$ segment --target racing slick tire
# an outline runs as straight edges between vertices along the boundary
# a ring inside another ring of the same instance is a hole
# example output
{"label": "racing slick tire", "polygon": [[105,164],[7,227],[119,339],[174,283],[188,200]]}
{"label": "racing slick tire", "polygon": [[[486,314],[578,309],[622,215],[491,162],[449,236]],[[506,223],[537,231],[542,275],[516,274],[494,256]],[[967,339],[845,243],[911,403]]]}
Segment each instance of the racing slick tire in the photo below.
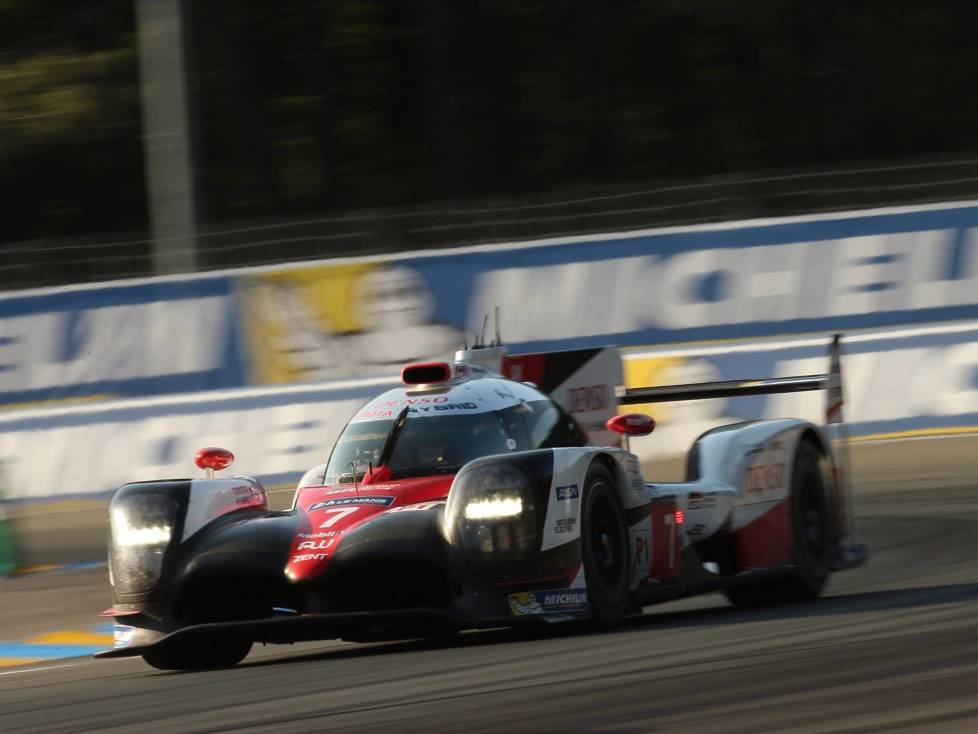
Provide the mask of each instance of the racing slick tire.
{"label": "racing slick tire", "polygon": [[804,441],[798,446],[793,469],[790,503],[790,526],[793,566],[789,577],[765,585],[740,587],[727,590],[725,595],[735,606],[746,607],[814,600],[821,594],[829,575],[836,538],[832,512],[820,464],[821,453],[811,442]]}
{"label": "racing slick tire", "polygon": [[163,645],[145,651],[141,657],[151,666],[161,670],[200,670],[221,668],[234,666],[246,657],[252,646],[252,641],[233,638],[212,639],[208,643]]}
{"label": "racing slick tire", "polygon": [[627,534],[624,515],[611,474],[603,465],[596,463],[590,467],[585,479],[581,513],[582,523],[581,531],[582,559],[587,587],[588,600],[593,622],[600,627],[609,627],[617,624],[625,612],[629,599],[629,558]]}

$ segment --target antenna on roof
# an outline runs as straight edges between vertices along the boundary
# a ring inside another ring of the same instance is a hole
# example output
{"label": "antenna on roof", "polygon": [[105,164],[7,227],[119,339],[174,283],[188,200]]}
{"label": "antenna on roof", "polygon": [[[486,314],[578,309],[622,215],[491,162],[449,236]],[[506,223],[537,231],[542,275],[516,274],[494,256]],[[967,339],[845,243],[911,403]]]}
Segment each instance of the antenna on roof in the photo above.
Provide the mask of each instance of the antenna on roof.
{"label": "antenna on roof", "polygon": [[499,306],[494,308],[494,330],[495,336],[490,344],[486,344],[486,334],[489,324],[489,313],[484,315],[481,331],[473,334],[474,342],[470,345],[466,342],[462,349],[455,352],[455,362],[471,365],[482,371],[502,374],[504,367],[504,362],[507,352],[506,348],[502,346],[500,326]]}
{"label": "antenna on roof", "polygon": [[359,488],[357,478],[357,469],[356,462],[354,461],[349,464],[352,469],[352,476],[356,495],[359,499]]}

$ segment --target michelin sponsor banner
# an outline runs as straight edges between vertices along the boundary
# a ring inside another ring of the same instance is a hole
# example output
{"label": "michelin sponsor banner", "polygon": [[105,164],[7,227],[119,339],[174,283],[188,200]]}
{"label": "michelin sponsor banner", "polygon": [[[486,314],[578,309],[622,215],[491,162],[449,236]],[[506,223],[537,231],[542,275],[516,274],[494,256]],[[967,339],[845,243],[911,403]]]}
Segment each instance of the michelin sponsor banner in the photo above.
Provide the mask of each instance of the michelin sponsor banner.
{"label": "michelin sponsor banner", "polygon": [[614,345],[660,344],[835,330],[870,329],[978,317],[978,204],[942,205],[577,237],[380,258],[360,258],[229,271],[223,274],[173,277],[0,296],[0,408],[40,402],[150,396],[264,385],[279,385],[396,374],[405,362],[449,357],[456,348],[482,332],[485,317],[499,307],[504,342],[523,352]]}
{"label": "michelin sponsor banner", "polygon": [[[626,345],[767,336],[818,331],[847,330],[978,317],[978,207],[964,206],[877,214],[868,213],[610,236],[510,252],[487,251],[417,264],[440,305],[467,303],[464,327],[471,332],[496,305],[501,308],[503,333],[507,341],[535,349],[612,343]],[[452,307],[435,310],[435,320],[453,323]]]}
{"label": "michelin sponsor banner", "polygon": [[[109,491],[127,481],[197,475],[192,459],[196,449],[209,445],[225,446],[237,455],[231,472],[255,475],[270,485],[295,482],[308,468],[325,461],[340,430],[363,404],[393,384],[386,377],[308,386],[286,386],[201,393],[194,395],[13,411],[0,415],[0,460],[5,468],[12,498],[48,498]],[[850,334],[844,342],[845,413],[854,437],[912,432],[933,433],[978,430],[978,321],[872,333]],[[630,387],[727,379],[825,373],[828,335],[798,339],[659,349],[635,349],[624,355],[625,382]],[[715,426],[743,420],[795,416],[822,423],[824,393],[816,392],[646,405],[659,424],[652,436],[634,439],[630,447],[644,459],[684,454],[698,434]]]}
{"label": "michelin sponsor banner", "polygon": [[277,267],[237,277],[252,384],[268,384],[391,372],[407,361],[446,357],[464,341],[482,332],[485,317],[500,308],[502,338],[518,352],[597,346],[655,344],[873,328],[978,317],[978,206],[963,204],[861,212],[570,238],[376,259]]}
{"label": "michelin sponsor banner", "polygon": [[14,294],[0,298],[0,406],[10,407],[39,402],[150,395],[243,386],[244,372],[238,332],[237,306],[230,277],[199,277]]}

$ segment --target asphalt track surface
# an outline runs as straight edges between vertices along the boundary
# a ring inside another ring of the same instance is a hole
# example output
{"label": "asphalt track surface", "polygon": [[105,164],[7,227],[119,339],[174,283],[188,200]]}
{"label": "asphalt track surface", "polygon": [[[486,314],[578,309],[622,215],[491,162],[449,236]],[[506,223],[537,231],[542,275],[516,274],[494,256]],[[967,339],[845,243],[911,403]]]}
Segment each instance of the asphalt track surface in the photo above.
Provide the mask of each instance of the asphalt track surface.
{"label": "asphalt track surface", "polygon": [[[557,626],[538,636],[504,630],[464,634],[451,639],[362,645],[325,643],[259,648],[236,668],[202,673],[161,673],[138,660],[102,661],[79,659],[0,671],[0,732],[361,732],[600,732],[626,734],[641,732],[978,732],[978,439],[945,442],[911,441],[887,444],[878,449],[882,469],[861,482],[858,507],[861,534],[875,553],[868,566],[834,576],[826,596],[814,603],[756,610],[736,610],[717,594],[646,609],[646,614],[606,633]],[[97,571],[32,584],[60,585],[64,597],[93,596],[90,605],[102,601]],[[29,607],[45,589],[25,590],[18,611],[19,624],[28,625]]]}

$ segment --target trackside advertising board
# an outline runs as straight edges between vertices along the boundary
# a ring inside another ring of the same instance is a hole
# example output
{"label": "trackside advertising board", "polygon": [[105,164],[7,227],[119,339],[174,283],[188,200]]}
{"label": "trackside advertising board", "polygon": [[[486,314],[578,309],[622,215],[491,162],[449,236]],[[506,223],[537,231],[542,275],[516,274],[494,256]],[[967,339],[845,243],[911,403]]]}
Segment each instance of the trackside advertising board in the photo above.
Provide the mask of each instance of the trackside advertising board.
{"label": "trackside advertising board", "polygon": [[148,396],[261,385],[288,384],[396,373],[405,361],[445,357],[482,328],[483,318],[499,306],[503,339],[517,352],[614,344],[624,346],[865,329],[978,318],[978,204],[960,204],[602,235],[381,258],[341,260],[0,296],[0,407],[50,401]]}
{"label": "trackside advertising board", "polygon": [[357,384],[335,384],[330,386],[206,392],[170,397],[121,401],[0,413],[0,451],[11,496],[18,498],[58,497],[107,492],[129,481],[201,475],[192,460],[197,449],[210,445],[227,447],[235,454],[234,473],[257,475],[271,484],[298,479],[303,471],[327,459],[334,440],[348,419],[373,395],[393,385],[386,381]]}
{"label": "trackside advertising board", "polygon": [[481,331],[484,317],[500,308],[502,337],[516,352],[612,345],[624,346],[879,328],[978,317],[978,205],[945,206],[583,237],[366,261],[287,266],[237,277],[252,385],[307,380],[389,372],[405,361],[446,355],[463,340]]}
{"label": "trackside advertising board", "polygon": [[244,373],[232,279],[221,276],[124,283],[109,286],[40,291],[0,296],[0,407],[14,407],[54,401],[71,401],[175,393],[243,385]]}

